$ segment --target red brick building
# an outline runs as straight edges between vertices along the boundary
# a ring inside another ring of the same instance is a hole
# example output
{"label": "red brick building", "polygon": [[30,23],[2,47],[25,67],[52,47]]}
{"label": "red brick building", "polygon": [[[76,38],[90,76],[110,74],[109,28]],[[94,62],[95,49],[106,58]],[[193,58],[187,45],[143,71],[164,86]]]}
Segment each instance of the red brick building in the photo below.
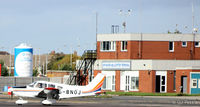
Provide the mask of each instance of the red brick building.
{"label": "red brick building", "polygon": [[[159,92],[163,93],[167,92],[171,92],[196,93],[200,92],[200,75],[195,73],[193,77],[193,72],[200,73],[200,35],[198,34],[192,35],[194,34],[98,34],[97,37],[97,59],[94,65],[94,69],[93,74],[94,76],[99,72],[106,74],[106,78],[104,82],[103,88],[104,90],[119,91],[126,91],[149,92]],[[197,78],[190,81],[191,77]],[[195,87],[197,89],[191,89]]]}

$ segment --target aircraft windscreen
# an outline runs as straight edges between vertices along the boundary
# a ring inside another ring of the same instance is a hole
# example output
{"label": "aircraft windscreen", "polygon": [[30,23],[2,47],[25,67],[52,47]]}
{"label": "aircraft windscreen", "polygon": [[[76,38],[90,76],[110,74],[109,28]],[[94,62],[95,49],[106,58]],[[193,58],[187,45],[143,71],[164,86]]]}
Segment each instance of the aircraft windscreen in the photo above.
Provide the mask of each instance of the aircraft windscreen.
{"label": "aircraft windscreen", "polygon": [[36,82],[32,82],[34,83],[29,84],[29,87],[33,87],[34,86]]}

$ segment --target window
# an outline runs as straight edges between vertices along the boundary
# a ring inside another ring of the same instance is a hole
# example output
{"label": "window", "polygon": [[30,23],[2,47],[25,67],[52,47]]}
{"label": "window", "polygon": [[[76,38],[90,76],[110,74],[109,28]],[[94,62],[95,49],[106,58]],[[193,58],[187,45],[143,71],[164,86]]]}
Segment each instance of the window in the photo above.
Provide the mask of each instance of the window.
{"label": "window", "polygon": [[192,84],[191,88],[197,88],[197,79],[192,79]]}
{"label": "window", "polygon": [[174,52],[174,42],[169,42],[169,52]]}
{"label": "window", "polygon": [[174,71],[174,80],[173,85],[173,89],[176,90],[176,71]]}
{"label": "window", "polygon": [[48,87],[55,88],[55,85],[51,84],[48,84]]}
{"label": "window", "polygon": [[137,77],[131,77],[131,85],[130,83],[131,87],[130,85],[131,90],[138,89],[139,87],[139,78]]}
{"label": "window", "polygon": [[195,47],[200,47],[200,46],[199,42],[195,42]]}
{"label": "window", "polygon": [[115,51],[116,43],[115,41],[102,41],[100,45],[101,52],[102,51]]}
{"label": "window", "polygon": [[127,51],[127,41],[121,41],[121,51]]}
{"label": "window", "polygon": [[44,83],[43,83],[39,83],[35,86],[38,88],[44,88],[48,85]]}
{"label": "window", "polygon": [[106,76],[106,79],[105,77],[104,82],[102,88],[106,90],[115,90],[115,75],[110,75],[112,76]]}
{"label": "window", "polygon": [[182,42],[182,47],[187,47],[187,42],[185,41]]}
{"label": "window", "polygon": [[198,79],[198,88],[200,88],[200,79]]}

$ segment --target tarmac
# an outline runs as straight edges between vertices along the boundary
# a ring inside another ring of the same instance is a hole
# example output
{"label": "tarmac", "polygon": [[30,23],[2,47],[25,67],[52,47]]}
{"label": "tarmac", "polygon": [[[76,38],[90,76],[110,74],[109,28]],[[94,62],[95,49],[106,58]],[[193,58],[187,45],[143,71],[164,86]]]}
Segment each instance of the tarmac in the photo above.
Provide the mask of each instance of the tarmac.
{"label": "tarmac", "polygon": [[[52,107],[96,107],[144,107],[148,106],[155,107],[169,107],[167,106],[174,107],[186,107],[190,106],[195,107],[199,107],[200,105],[200,97],[198,96],[154,96],[112,96],[109,98],[102,98],[94,97],[78,98],[74,98],[66,99],[58,101],[57,102],[56,104],[49,106]],[[15,97],[12,100],[11,97],[8,95],[0,94],[0,107],[12,107],[19,106],[15,104],[15,101],[19,98]],[[42,99],[36,98],[24,98],[24,100],[28,100],[30,102],[27,104],[21,105],[24,107],[39,107],[43,106],[41,103]]]}

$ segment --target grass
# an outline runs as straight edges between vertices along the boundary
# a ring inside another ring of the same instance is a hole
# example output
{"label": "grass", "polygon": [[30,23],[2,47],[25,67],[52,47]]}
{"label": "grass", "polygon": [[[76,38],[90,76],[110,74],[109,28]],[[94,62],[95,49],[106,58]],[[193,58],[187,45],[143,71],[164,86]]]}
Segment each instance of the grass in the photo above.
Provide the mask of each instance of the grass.
{"label": "grass", "polygon": [[175,93],[148,93],[134,92],[106,92],[106,95],[111,95],[126,96],[200,96],[200,94],[189,94]]}

